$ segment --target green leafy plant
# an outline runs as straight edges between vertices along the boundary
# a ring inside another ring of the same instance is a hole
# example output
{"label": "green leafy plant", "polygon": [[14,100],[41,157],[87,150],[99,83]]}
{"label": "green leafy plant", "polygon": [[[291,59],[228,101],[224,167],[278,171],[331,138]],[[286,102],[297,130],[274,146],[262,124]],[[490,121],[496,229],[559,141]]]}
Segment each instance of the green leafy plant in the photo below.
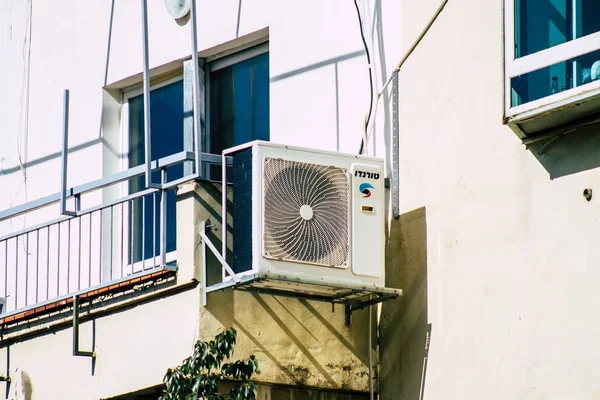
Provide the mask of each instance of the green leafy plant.
{"label": "green leafy plant", "polygon": [[[174,368],[168,368],[163,381],[165,386],[163,394],[158,400],[220,400],[224,399],[243,400],[252,400],[256,398],[256,388],[254,382],[247,382],[258,367],[258,362],[253,354],[248,359],[228,362],[232,355],[236,342],[237,331],[232,328],[219,334],[212,341],[204,342],[199,340],[195,343],[193,354],[183,360],[182,364]],[[240,382],[231,388],[228,394],[219,393],[219,382],[226,379]]]}

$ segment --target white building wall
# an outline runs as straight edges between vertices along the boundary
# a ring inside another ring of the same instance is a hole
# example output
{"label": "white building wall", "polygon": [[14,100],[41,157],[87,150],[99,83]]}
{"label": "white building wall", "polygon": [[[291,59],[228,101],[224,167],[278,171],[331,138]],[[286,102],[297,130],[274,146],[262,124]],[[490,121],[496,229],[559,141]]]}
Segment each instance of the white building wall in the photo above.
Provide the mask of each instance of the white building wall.
{"label": "white building wall", "polygon": [[[241,294],[220,296],[200,315],[200,296],[198,287],[96,318],[96,367],[92,375],[90,358],[72,356],[72,329],[68,324],[10,342],[10,399],[104,399],[160,383],[167,368],[178,364],[189,354],[194,338],[208,339],[225,327],[235,326],[241,334],[236,356],[243,357],[255,352],[262,366],[258,381],[366,391],[366,313],[356,312],[354,327],[345,328],[341,306],[332,314],[330,305]],[[69,152],[68,187],[85,183],[121,169],[128,154],[121,141],[120,91],[128,85],[141,82],[142,54],[140,1],[123,0],[82,2],[74,1],[10,1],[0,4],[0,160],[0,210],[59,192],[63,89],[70,89]],[[213,47],[268,28],[271,84],[271,140],[275,142],[351,152],[357,151],[368,103],[368,73],[354,5],[343,1],[302,3],[249,1],[198,1],[198,37],[201,56],[210,55]],[[167,14],[162,0],[149,0],[150,68],[161,73],[180,66],[190,55],[190,24],[180,25]],[[54,207],[0,224],[0,236],[58,216],[59,207]],[[186,284],[194,273],[193,256],[179,254],[178,284]],[[91,349],[91,322],[81,324],[80,350]],[[100,194],[84,200],[83,209],[101,201]],[[22,334],[36,328],[35,324],[23,328]],[[0,359],[5,360],[7,349],[1,350]],[[324,349],[336,349],[331,355]]]}
{"label": "white building wall", "polygon": [[[551,146],[543,156],[525,148],[511,130],[502,124],[503,79],[502,2],[450,1],[433,27],[400,71],[400,186],[402,218],[391,223],[387,284],[405,289],[404,302],[382,308],[381,398],[416,398],[421,390],[425,333],[431,327],[424,396],[429,399],[456,398],[473,399],[592,398],[598,394],[597,352],[591,342],[600,332],[594,317],[599,301],[595,288],[600,274],[596,267],[600,252],[593,239],[600,233],[597,223],[600,211],[595,197],[588,204],[580,193],[598,180],[596,127],[584,130]],[[0,63],[0,191],[0,209],[58,191],[62,89],[72,89],[70,145],[84,147],[70,153],[69,187],[102,176],[102,88],[141,72],[140,10],[138,1],[99,2],[33,2],[31,52],[23,52],[27,22],[27,3],[14,1],[0,4],[0,59],[9,61]],[[358,148],[368,100],[367,72],[353,3],[341,1],[312,2],[248,1],[199,2],[199,49],[206,49],[268,26],[269,30],[271,89],[271,139],[276,142],[352,152]],[[400,2],[372,0],[368,5],[378,86],[389,76],[436,9],[441,1]],[[165,12],[161,1],[149,1],[151,68],[190,56],[189,27],[177,25]],[[383,98],[378,115],[377,155],[383,155],[383,140],[389,133],[390,98]],[[24,154],[27,147],[27,190],[25,194],[18,153]],[[23,128],[24,104],[29,98],[28,131]],[[4,224],[1,233],[15,229]],[[38,165],[35,160],[51,158]]]}
{"label": "white building wall", "polygon": [[[0,104],[2,114],[0,129],[2,172],[0,177],[1,199],[0,208],[4,209],[60,191],[60,160],[62,123],[62,91],[70,88],[71,100],[69,134],[69,164],[68,187],[102,177],[102,141],[110,134],[103,129],[103,88],[142,72],[142,42],[140,1],[85,1],[6,2],[2,3],[2,38],[0,52],[3,59]],[[271,90],[271,141],[354,152],[359,148],[362,123],[368,107],[368,76],[354,6],[341,1],[287,4],[276,1],[198,1],[198,47],[201,51],[269,27]],[[181,26],[167,14],[162,0],[150,0],[148,5],[149,41],[150,69],[190,56],[190,24]],[[3,225],[1,233],[13,230]],[[125,156],[126,149],[115,149]],[[141,82],[140,76],[129,82]]]}

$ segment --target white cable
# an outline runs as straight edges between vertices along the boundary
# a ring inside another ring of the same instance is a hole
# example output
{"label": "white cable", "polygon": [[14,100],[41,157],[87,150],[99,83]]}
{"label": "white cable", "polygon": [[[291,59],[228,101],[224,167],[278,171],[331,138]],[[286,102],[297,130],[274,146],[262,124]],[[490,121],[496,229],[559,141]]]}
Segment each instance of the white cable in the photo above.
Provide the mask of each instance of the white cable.
{"label": "white cable", "polygon": [[[369,66],[373,76],[373,91],[372,95],[374,98],[374,102],[373,109],[369,123],[369,125],[366,129],[364,140],[365,140],[365,154],[368,154],[368,144],[375,125],[378,104],[377,104],[379,97],[374,96],[379,93],[379,76],[378,69],[375,62],[376,54],[374,50],[375,46],[373,31],[371,24],[371,18],[364,18],[364,29],[367,33],[367,43],[369,47],[369,52],[371,56],[371,63]],[[371,17],[365,9],[365,3],[368,4],[369,0],[363,0],[361,3],[363,15]],[[376,149],[374,146],[373,151],[373,155],[376,156]],[[367,7],[367,11],[371,9],[371,7]]]}
{"label": "white cable", "polygon": [[[399,72],[401,68],[405,62],[413,52],[427,33],[442,11],[448,2],[448,0],[443,0],[442,2],[428,23],[404,56],[399,63],[390,76],[386,81],[382,88],[378,93],[375,102],[374,109],[371,116],[371,126],[372,126],[376,118],[377,105],[379,100],[387,88],[389,84],[393,79],[394,73]],[[367,140],[369,136],[369,132],[366,132]],[[367,130],[372,132],[372,128]]]}

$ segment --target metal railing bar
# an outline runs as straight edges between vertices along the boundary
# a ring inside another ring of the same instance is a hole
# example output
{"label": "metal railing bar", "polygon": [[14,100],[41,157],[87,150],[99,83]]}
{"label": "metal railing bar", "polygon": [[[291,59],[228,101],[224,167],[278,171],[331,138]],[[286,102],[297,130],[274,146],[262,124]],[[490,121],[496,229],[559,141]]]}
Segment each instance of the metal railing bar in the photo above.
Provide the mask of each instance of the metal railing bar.
{"label": "metal railing bar", "polygon": [[110,240],[110,247],[109,256],[110,260],[109,275],[109,279],[112,280],[113,274],[113,234],[114,230],[113,223],[114,211],[114,206],[111,206],[110,209],[110,236],[109,234]]}
{"label": "metal railing bar", "polygon": [[69,90],[64,90],[63,101],[63,128],[61,160],[61,181],[60,204],[60,215],[69,215],[72,213],[66,210],[67,188],[67,169],[68,147],[68,138],[69,116]]}
{"label": "metal railing bar", "polygon": [[134,217],[134,201],[130,199],[129,205],[130,223],[129,227],[130,237],[130,260],[132,272],[133,272],[134,260],[134,233],[135,229],[134,222],[135,224]]}
{"label": "metal railing bar", "polygon": [[20,236],[29,232],[39,229],[54,225],[72,218],[73,217],[67,216],[63,216],[56,219],[43,223],[39,224],[8,234],[4,236],[0,237],[0,242],[11,239],[17,236]]}
{"label": "metal railing bar", "polygon": [[27,304],[28,300],[28,294],[29,278],[28,280],[29,274],[29,233],[25,234],[25,304]]}
{"label": "metal railing bar", "polygon": [[196,5],[196,0],[191,0],[190,5],[190,19],[191,35],[192,57],[192,66],[193,88],[192,92],[193,102],[193,132],[195,141],[194,148],[198,156],[195,161],[195,177],[202,177],[202,155],[201,148],[203,139],[201,131],[204,131],[204,126],[201,126],[204,109],[200,107],[200,102],[199,65],[198,55],[197,34]]}
{"label": "metal railing bar", "polygon": [[57,292],[57,296],[60,292],[60,252],[61,248],[60,244],[61,230],[60,221],[57,225],[58,234],[57,241]]}
{"label": "metal railing bar", "polygon": [[217,259],[221,264],[222,266],[230,276],[236,283],[240,282],[240,278],[231,268],[226,261],[221,255],[214,245],[210,240],[206,234],[206,223],[202,221],[200,231],[200,235],[203,241],[208,247]]}
{"label": "metal railing bar", "polygon": [[14,295],[15,301],[15,307],[16,309],[18,305],[17,301],[18,297],[18,273],[19,269],[18,254],[18,237],[17,235],[15,242],[15,248],[16,252],[15,261],[16,268],[15,269],[15,291]]}
{"label": "metal railing bar", "polygon": [[90,287],[62,295],[34,304],[17,309],[0,315],[0,319],[4,319],[13,315],[19,314],[29,310],[39,308],[57,302],[94,291],[100,289],[127,281],[133,279],[149,275],[166,270],[173,271],[175,267],[170,266],[166,268],[160,267],[153,268],[148,270],[109,281]]}
{"label": "metal railing bar", "polygon": [[35,299],[36,303],[38,302],[39,298],[38,299],[39,291],[39,249],[40,233],[39,229],[35,232],[37,233],[36,238],[36,278],[35,282],[36,282],[35,286],[36,290],[35,295]]}
{"label": "metal railing bar", "polygon": [[54,225],[84,215],[122,203],[126,202],[132,199],[145,196],[160,190],[152,188],[141,191],[134,194],[130,195],[83,210],[73,216],[63,216],[45,223],[38,224],[22,230],[0,237],[0,242],[40,229]]}
{"label": "metal railing bar", "polygon": [[[141,256],[142,262],[145,258],[145,198],[142,197],[141,200],[142,204],[141,223],[142,234],[141,247]],[[142,264],[142,269],[143,271],[145,265],[143,261]]]}
{"label": "metal railing bar", "polygon": [[46,299],[48,299],[49,295],[49,285],[50,265],[50,226],[48,226],[47,229],[47,251],[46,258],[47,262],[46,275]]}
{"label": "metal railing bar", "polygon": [[81,216],[103,209],[122,203],[126,203],[130,201],[150,194],[159,190],[152,188],[150,189],[146,189],[136,193],[122,197],[118,199],[101,204],[84,210],[77,214],[77,216]]}
{"label": "metal railing bar", "polygon": [[121,278],[123,276],[124,260],[125,255],[124,252],[125,251],[124,246],[124,225],[125,225],[124,221],[125,217],[124,212],[124,202],[122,202],[121,204],[120,202],[121,208],[121,216],[120,220],[121,230],[121,238],[120,243],[121,241],[120,250],[120,273]]}
{"label": "metal railing bar", "polygon": [[102,268],[103,246],[103,214],[104,214],[103,210],[100,210],[99,220],[100,232],[100,237],[99,242],[100,240],[99,251],[99,257],[98,272],[99,274],[98,279],[98,283],[102,283]]}
{"label": "metal railing bar", "polygon": [[93,213],[89,213],[89,229],[88,250],[88,286],[91,286],[92,266],[92,217]]}
{"label": "metal railing bar", "polygon": [[156,265],[156,192],[152,194],[153,208],[152,206],[153,222],[153,233],[152,238],[153,258],[153,265]]}
{"label": "metal railing bar", "polygon": [[[138,177],[144,174],[144,166],[140,165],[118,173],[83,184],[73,188],[71,195],[81,194],[99,189],[137,177]],[[163,158],[151,162],[151,170],[157,170],[195,159],[194,152],[182,151]]]}
{"label": "metal railing bar", "polygon": [[167,190],[176,186],[182,183],[183,183],[194,180],[195,179],[193,175],[189,175],[187,176],[186,176],[164,184],[161,184],[158,186],[160,189]]}
{"label": "metal railing bar", "polygon": [[70,218],[67,222],[68,226],[67,245],[67,292],[71,291],[70,290],[70,266],[71,250],[70,246],[71,242],[71,220]]}
{"label": "metal railing bar", "polygon": [[[160,237],[160,254],[159,258],[161,267],[166,265],[166,258],[167,226],[167,194],[164,188],[160,193],[160,219],[159,223]],[[161,171],[161,184],[165,184],[167,180],[167,171],[164,167]]]}
{"label": "metal railing bar", "polygon": [[10,208],[0,212],[0,221],[18,216],[25,213],[56,203],[60,201],[60,193],[56,193],[37,200],[31,201],[27,203]]}
{"label": "metal railing bar", "polygon": [[[100,189],[140,176],[144,174],[144,166],[140,165],[118,173],[71,188],[67,189],[66,193],[67,197],[84,194],[96,190]],[[61,198],[61,193],[56,193],[37,200],[32,201],[1,211],[0,212],[0,221],[11,218],[60,202]],[[152,171],[157,170],[187,161],[195,161],[195,156],[193,152],[183,151],[152,162]],[[203,152],[201,154],[203,163],[217,165],[222,165],[221,156]],[[167,183],[167,189],[186,180],[182,179]],[[232,161],[231,157],[226,157],[226,162],[228,166],[232,166]],[[106,203],[94,209],[107,207],[109,203]],[[66,220],[68,216],[53,221]],[[188,176],[190,181],[195,178],[192,176]],[[36,225],[42,227],[49,223]],[[2,241],[7,236],[0,238]],[[92,209],[87,209],[88,213]]]}
{"label": "metal railing bar", "polygon": [[[221,155],[217,155],[215,154],[202,152],[201,154],[202,158],[202,162],[205,164],[220,165],[218,166],[222,165],[222,157]],[[226,162],[228,166],[232,166],[233,165],[233,161],[232,157],[226,157]]]}
{"label": "metal railing bar", "polygon": [[81,254],[82,230],[82,217],[78,217],[78,264],[77,281],[77,285],[78,291],[81,287]]}
{"label": "metal railing bar", "polygon": [[145,171],[144,175],[146,187],[151,187],[152,170],[151,165],[151,120],[150,87],[149,56],[148,29],[147,0],[141,0],[142,26],[142,44],[143,66],[143,125],[144,139],[145,161],[144,165]]}
{"label": "metal railing bar", "polygon": [[5,306],[7,306],[6,297],[7,299],[8,291],[8,241],[6,241],[5,244],[5,255],[4,259],[5,263],[4,267],[4,277],[5,279],[4,284],[4,288]]}
{"label": "metal railing bar", "polygon": [[[144,166],[140,165],[118,173],[67,189],[66,196],[69,197],[82,194],[109,186],[140,176],[144,174]],[[31,201],[0,212],[0,221],[18,216],[25,213],[59,202],[61,197],[61,193],[56,193],[37,200]],[[156,170],[178,164],[185,161],[191,161],[195,160],[194,152],[182,151],[166,157],[151,162],[152,170]]]}

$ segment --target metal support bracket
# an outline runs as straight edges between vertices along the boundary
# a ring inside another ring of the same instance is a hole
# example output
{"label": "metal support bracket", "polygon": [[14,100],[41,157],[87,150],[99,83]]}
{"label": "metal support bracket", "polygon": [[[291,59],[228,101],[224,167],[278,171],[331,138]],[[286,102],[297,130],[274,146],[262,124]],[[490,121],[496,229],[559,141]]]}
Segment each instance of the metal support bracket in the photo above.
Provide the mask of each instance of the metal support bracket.
{"label": "metal support bracket", "polygon": [[398,219],[400,214],[399,207],[399,118],[398,89],[398,71],[394,70],[392,77],[392,112],[393,116],[392,127],[393,131],[392,138],[392,183],[391,187],[392,193],[392,210],[394,218]]}
{"label": "metal support bracket", "polygon": [[62,143],[61,166],[61,181],[60,204],[60,211],[61,215],[76,216],[76,212],[66,210],[66,198],[68,197],[67,190],[67,169],[68,147],[68,136],[69,114],[69,90],[65,88],[63,96],[63,132]]}
{"label": "metal support bracket", "polygon": [[397,295],[383,294],[377,294],[377,297],[372,298],[368,300],[354,303],[346,303],[344,308],[345,312],[345,325],[349,327],[352,323],[352,312],[360,310],[383,302],[389,299],[393,299],[397,297]]}
{"label": "metal support bracket", "polygon": [[9,399],[10,388],[12,380],[10,376],[10,346],[6,346],[6,375],[0,376],[0,382],[6,382],[5,399]]}
{"label": "metal support bracket", "polygon": [[[73,356],[77,356],[92,357],[94,363],[97,354],[93,351],[83,351],[79,350],[79,298],[76,294],[73,298]],[[95,340],[95,324],[93,323],[92,335],[93,337],[93,343]],[[92,348],[95,346],[92,344]]]}
{"label": "metal support bracket", "polygon": [[231,277],[235,283],[239,283],[240,279],[230,266],[228,264],[214,245],[210,240],[206,234],[206,222],[202,220],[200,230],[200,236],[202,240],[203,262],[203,281],[202,285],[203,291],[203,305],[206,306],[207,304],[207,277],[208,277],[206,257],[206,252],[207,246],[213,254],[221,264],[222,266]]}

